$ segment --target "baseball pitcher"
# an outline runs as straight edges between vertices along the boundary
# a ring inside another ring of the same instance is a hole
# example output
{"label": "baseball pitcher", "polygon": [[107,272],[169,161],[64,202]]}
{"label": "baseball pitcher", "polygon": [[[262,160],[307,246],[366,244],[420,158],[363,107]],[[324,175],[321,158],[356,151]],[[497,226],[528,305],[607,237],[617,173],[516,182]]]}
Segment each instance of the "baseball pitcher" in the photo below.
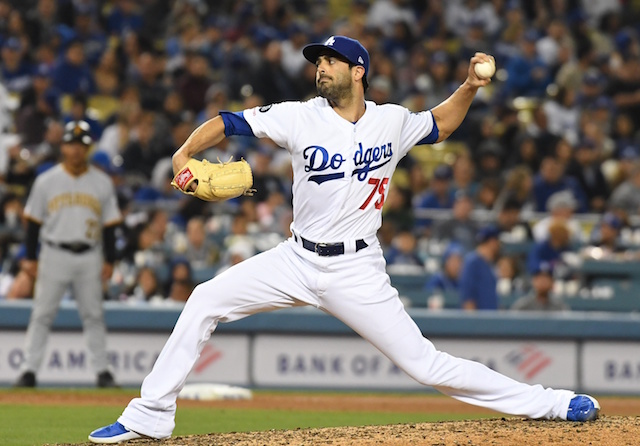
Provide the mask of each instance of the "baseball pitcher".
{"label": "baseball pitcher", "polygon": [[[244,135],[269,138],[291,153],[294,175],[292,236],[277,247],[248,259],[195,288],[155,365],[142,384],[141,397],[133,399],[116,422],[89,434],[91,442],[110,443],[141,437],[164,438],[171,436],[175,424],[176,398],[205,343],[219,323],[233,321],[260,312],[309,304],[337,317],[380,350],[411,377],[461,401],[510,414],[549,419],[589,421],[597,416],[599,408],[596,399],[567,390],[557,390],[517,382],[473,361],[464,360],[436,350],[406,312],[385,271],[385,262],[376,236],[389,182],[399,160],[416,144],[431,144],[444,140],[460,125],[478,89],[491,81],[477,76],[473,66],[493,59],[482,52],[471,58],[467,79],[447,100],[431,110],[415,113],[395,104],[378,105],[364,99],[369,68],[369,53],[357,40],[335,35],[323,43],[305,46],[302,54],[316,66],[317,97],[305,102],[285,102],[232,113],[225,112],[200,126],[174,154],[173,165],[180,189],[198,196],[200,189],[216,188],[214,176],[207,174],[201,179],[193,172],[191,157],[231,135]],[[249,187],[240,180],[239,194]]]}

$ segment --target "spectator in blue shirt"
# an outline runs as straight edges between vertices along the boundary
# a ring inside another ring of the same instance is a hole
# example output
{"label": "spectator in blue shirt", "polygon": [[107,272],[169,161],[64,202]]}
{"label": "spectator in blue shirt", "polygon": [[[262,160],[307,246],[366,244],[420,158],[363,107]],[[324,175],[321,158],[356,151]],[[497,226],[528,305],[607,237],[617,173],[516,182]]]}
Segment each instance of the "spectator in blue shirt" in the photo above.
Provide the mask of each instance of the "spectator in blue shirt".
{"label": "spectator in blue shirt", "polygon": [[96,23],[93,17],[94,9],[92,5],[78,2],[75,6],[74,27],[78,40],[82,43],[87,61],[90,66],[96,66],[107,46],[107,40],[106,36]]}
{"label": "spectator in blue shirt", "polygon": [[547,209],[547,203],[549,198],[553,195],[558,192],[567,190],[571,192],[573,196],[577,201],[576,212],[583,212],[587,211],[586,195],[576,180],[572,177],[568,177],[564,176],[564,169],[559,160],[551,156],[546,156],[541,163],[539,173],[535,175],[533,189],[536,211],[544,213]]}
{"label": "spectator in blue shirt", "polygon": [[497,277],[493,267],[500,251],[499,230],[496,226],[490,225],[479,230],[477,236],[478,245],[475,250],[465,256],[460,277],[460,296],[461,308],[469,311],[480,310],[498,310]]}
{"label": "spectator in blue shirt", "polygon": [[86,61],[82,43],[78,40],[72,40],[69,44],[62,58],[56,64],[54,68],[53,77],[54,85],[64,94],[72,94],[79,91],[88,94],[92,94],[95,90],[95,85],[93,75]]}
{"label": "spectator in blue shirt", "polygon": [[[423,195],[417,198],[413,208],[417,210],[424,209],[452,209],[455,199],[455,192],[452,186],[453,170],[448,164],[441,164],[434,170],[429,190]],[[420,230],[430,227],[432,220],[418,215],[416,219],[416,228]]]}
{"label": "spectator in blue shirt", "polygon": [[554,268],[559,264],[563,263],[562,258],[563,253],[571,250],[571,234],[566,222],[560,219],[555,219],[550,223],[548,231],[549,234],[547,239],[542,241],[537,242],[529,252],[527,262],[528,272],[533,273],[540,263],[545,262],[549,263]]}
{"label": "spectator in blue shirt", "polygon": [[138,32],[143,27],[143,18],[135,1],[131,0],[118,0],[107,18],[107,27],[109,34],[122,37],[126,32]]}
{"label": "spectator in blue shirt", "polygon": [[549,69],[537,54],[536,45],[538,36],[536,31],[532,29],[525,32],[520,43],[521,54],[511,59],[505,67],[508,75],[505,87],[508,96],[526,96],[543,97],[545,93],[546,88],[552,80]]}
{"label": "spectator in blue shirt", "polygon": [[71,121],[83,120],[89,124],[91,136],[96,140],[99,140],[102,135],[103,129],[102,125],[99,121],[94,119],[87,115],[88,100],[86,96],[82,93],[79,92],[73,95],[71,106],[69,113],[64,116],[64,122],[67,123]]}
{"label": "spectator in blue shirt", "polygon": [[17,93],[21,93],[31,85],[31,81],[33,68],[24,58],[24,49],[22,43],[18,37],[10,37],[4,41],[2,45],[1,56],[0,73],[3,84],[10,92]]}
{"label": "spectator in blue shirt", "polygon": [[441,260],[442,264],[441,270],[431,276],[425,284],[425,290],[428,295],[432,295],[437,294],[449,296],[455,296],[459,301],[459,278],[463,262],[464,250],[458,243],[452,242],[446,248]]}

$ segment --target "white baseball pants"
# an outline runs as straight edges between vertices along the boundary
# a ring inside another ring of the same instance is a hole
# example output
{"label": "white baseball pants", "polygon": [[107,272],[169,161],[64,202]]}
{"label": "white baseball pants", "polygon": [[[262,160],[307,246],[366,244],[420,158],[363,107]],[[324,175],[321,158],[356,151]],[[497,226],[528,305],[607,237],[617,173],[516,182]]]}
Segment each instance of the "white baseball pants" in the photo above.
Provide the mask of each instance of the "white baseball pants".
{"label": "white baseball pants", "polygon": [[438,350],[424,337],[415,323],[406,312],[385,270],[385,263],[378,242],[356,253],[332,257],[319,257],[290,239],[271,250],[257,255],[231,268],[220,275],[196,287],[186,305],[153,368],[142,384],[140,398],[133,399],[117,420],[131,430],[155,438],[170,437],[175,425],[176,399],[207,340],[219,322],[230,322],[256,313],[302,305],[312,305],[338,318],[371,343],[415,380],[459,400],[508,414],[547,419],[565,418],[569,403],[575,393],[565,390],[556,390],[521,383],[498,373],[479,363],[454,357]]}

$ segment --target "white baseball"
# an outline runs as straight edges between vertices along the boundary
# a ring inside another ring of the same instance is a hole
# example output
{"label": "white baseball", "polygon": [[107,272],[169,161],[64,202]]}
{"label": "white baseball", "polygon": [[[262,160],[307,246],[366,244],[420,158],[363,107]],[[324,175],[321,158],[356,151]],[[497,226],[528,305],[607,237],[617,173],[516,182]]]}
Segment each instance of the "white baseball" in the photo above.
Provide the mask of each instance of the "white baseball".
{"label": "white baseball", "polygon": [[475,64],[474,69],[477,76],[482,79],[486,79],[491,78],[494,74],[496,69],[495,64],[492,60],[491,62],[483,62]]}

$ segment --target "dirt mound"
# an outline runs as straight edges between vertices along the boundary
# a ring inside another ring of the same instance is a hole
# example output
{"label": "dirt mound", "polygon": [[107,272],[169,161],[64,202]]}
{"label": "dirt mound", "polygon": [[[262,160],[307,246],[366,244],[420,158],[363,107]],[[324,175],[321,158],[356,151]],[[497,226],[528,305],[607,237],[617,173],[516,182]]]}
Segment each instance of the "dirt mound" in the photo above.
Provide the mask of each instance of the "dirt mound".
{"label": "dirt mound", "polygon": [[177,437],[159,442],[155,440],[136,440],[125,444],[133,446],[215,446],[219,445],[250,446],[340,445],[359,446],[379,445],[392,446],[421,445],[429,446],[452,445],[478,446],[549,445],[636,445],[640,436],[640,417],[604,416],[597,421],[588,423],[578,423],[532,420],[516,418],[503,418],[466,421],[395,425],[291,430],[275,430],[260,432],[214,434],[205,435]]}

